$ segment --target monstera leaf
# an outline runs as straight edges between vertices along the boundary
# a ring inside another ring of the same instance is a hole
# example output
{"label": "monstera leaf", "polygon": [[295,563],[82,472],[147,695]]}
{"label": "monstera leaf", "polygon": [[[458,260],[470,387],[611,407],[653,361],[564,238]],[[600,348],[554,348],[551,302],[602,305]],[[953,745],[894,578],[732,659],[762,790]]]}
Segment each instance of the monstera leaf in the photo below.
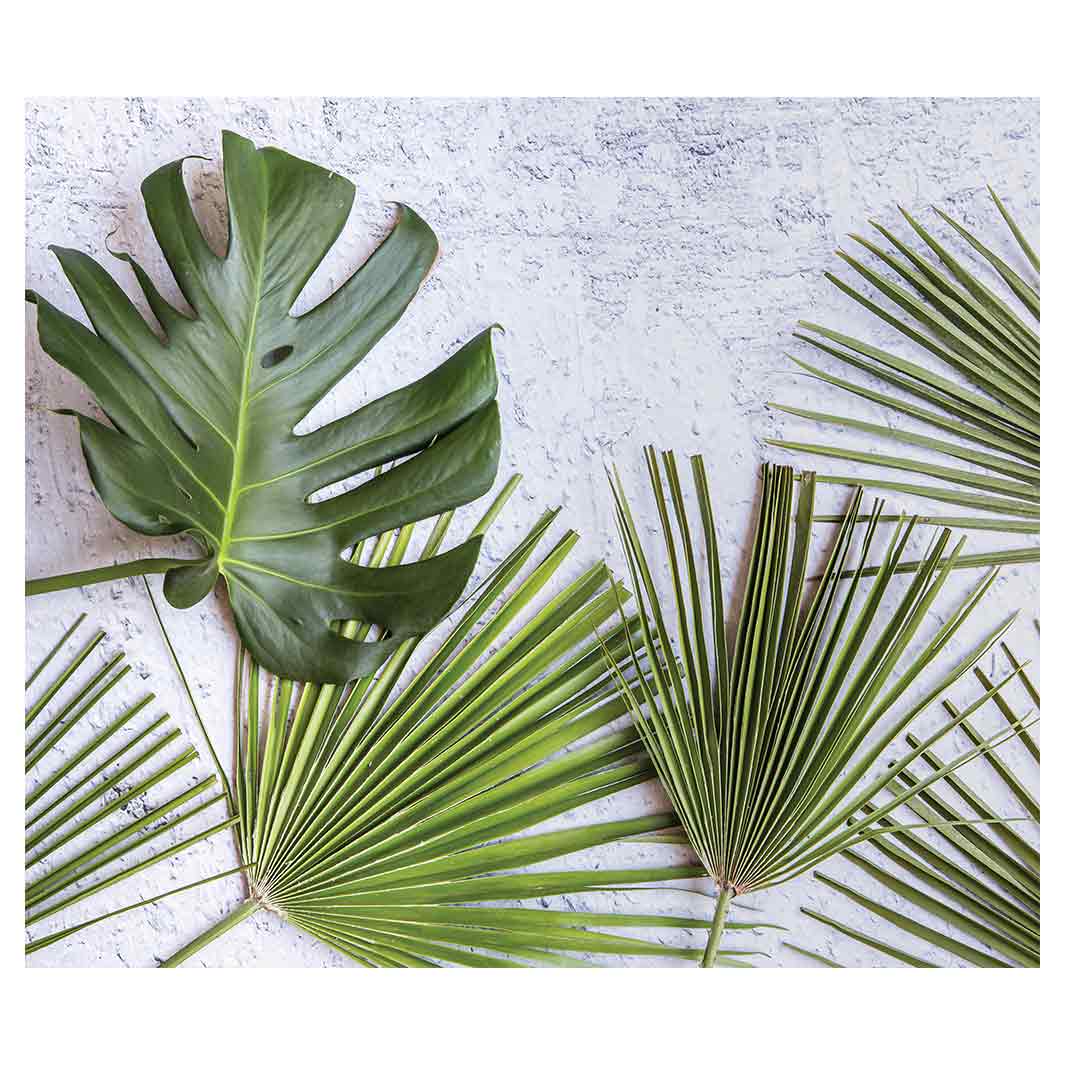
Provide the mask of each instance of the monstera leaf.
{"label": "monstera leaf", "polygon": [[[364,265],[327,299],[300,317],[290,314],[293,303],[344,227],[355,194],[352,183],[321,167],[226,132],[223,137],[224,177],[229,210],[229,243],[223,258],[210,249],[192,213],[179,160],[154,172],[141,186],[148,216],[159,245],[193,314],[180,313],[162,297],[141,267],[127,256],[164,335],[158,337],[106,270],[80,251],[54,249],[96,332],[34,294],[41,345],[50,356],[87,384],[115,428],[78,413],[82,445],[93,482],[111,513],[131,528],[150,536],[192,533],[206,552],[202,561],[169,560],[164,592],[175,607],[194,605],[224,577],[241,637],[259,663],[278,675],[333,683],[373,672],[406,636],[424,633],[438,622],[461,594],[479,553],[479,537],[436,557],[400,566],[369,568],[345,562],[341,552],[355,543],[481,497],[494,481],[500,448],[496,382],[490,330],[473,339],[430,374],[308,434],[293,429],[331,388],[358,364],[401,315],[434,263],[438,246],[432,230],[415,212],[401,205],[393,231]],[[375,643],[346,641],[331,625],[342,618],[378,625],[389,637]],[[407,459],[341,495],[311,501],[322,489],[401,458]],[[145,570],[124,566],[111,577]]]}

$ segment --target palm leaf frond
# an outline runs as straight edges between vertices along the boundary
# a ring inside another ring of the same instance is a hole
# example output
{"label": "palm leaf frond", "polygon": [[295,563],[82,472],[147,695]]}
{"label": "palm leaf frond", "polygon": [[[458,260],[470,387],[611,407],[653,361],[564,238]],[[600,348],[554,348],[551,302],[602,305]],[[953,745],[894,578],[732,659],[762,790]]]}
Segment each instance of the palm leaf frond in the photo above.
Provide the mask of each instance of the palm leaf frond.
{"label": "palm leaf frond", "polygon": [[[374,676],[343,686],[303,684],[265,675],[251,660],[241,662],[236,700],[238,763],[234,780],[242,864],[247,865],[248,901],[165,963],[177,966],[231,926],[258,910],[271,910],[358,963],[371,966],[583,964],[588,956],[694,957],[700,952],[628,933],[711,927],[704,919],[626,912],[623,902],[595,911],[594,897],[704,875],[699,865],[614,868],[574,857],[675,826],[672,813],[574,825],[574,812],[649,779],[654,773],[633,726],[621,727],[628,710],[614,690],[608,654],[627,671],[630,643],[639,656],[639,636],[618,614],[606,564],[597,563],[541,599],[578,540],[572,531],[549,543],[557,510],[542,517],[426,646],[417,637],[405,640]],[[364,546],[368,565],[397,564],[411,545],[413,528]],[[440,526],[429,535],[423,554],[437,550],[444,537]],[[384,638],[385,634],[364,629],[358,639]],[[728,951],[729,964],[745,965],[738,953]],[[571,902],[566,908],[548,903],[563,895]],[[482,533],[502,499],[477,528]]]}
{"label": "palm leaf frond", "polygon": [[[919,798],[906,802],[911,812],[933,832],[918,836],[911,829],[898,833],[893,844],[881,839],[870,842],[887,864],[876,864],[858,850],[846,850],[842,856],[870,879],[910,904],[920,915],[915,917],[820,872],[814,876],[862,910],[966,965],[987,968],[1038,967],[1040,958],[1040,858],[1037,850],[983,800],[977,791],[952,770]],[[1036,823],[1039,819],[1039,802],[986,744],[980,731],[966,718],[961,725],[970,743],[981,750],[983,766],[1006,784]],[[1039,749],[1030,731],[1037,718],[1019,715],[1001,690],[977,667],[973,673],[1025,747],[1033,770],[1039,765]],[[873,937],[815,909],[805,908],[802,912],[851,939],[910,966],[935,967],[934,963]],[[953,802],[957,799],[988,825],[982,831],[971,825],[948,828],[940,824],[942,817],[961,818]],[[1037,707],[1038,693],[1005,643],[1006,657]],[[922,763],[935,773],[944,765],[931,748],[922,751]],[[943,706],[951,720],[960,717],[957,708],[945,699]],[[921,745],[916,736],[906,734],[911,749]],[[890,817],[882,817],[882,824],[895,824]]]}
{"label": "palm leaf frond", "polygon": [[[789,467],[764,467],[757,526],[736,633],[730,640],[709,484],[701,455],[691,460],[697,508],[691,520],[676,458],[647,448],[645,458],[668,564],[668,593],[661,593],[618,473],[612,479],[619,531],[632,576],[636,614],[626,629],[631,669],[614,657],[616,682],[690,843],[719,889],[717,920],[735,896],[767,889],[800,875],[858,842],[902,829],[878,823],[895,809],[1017,729],[1014,724],[916,782],[904,775],[935,741],[964,722],[977,707],[998,695],[998,686],[892,766],[876,768],[888,745],[974,664],[1013,619],[976,646],[956,668],[941,671],[928,693],[912,700],[906,698],[918,677],[926,684],[942,652],[975,608],[996,576],[989,572],[928,639],[918,635],[962,549],[942,529],[915,569],[897,606],[890,607],[884,593],[900,569],[917,522],[897,523],[868,592],[842,578],[853,553],[859,570],[871,559],[883,504],[876,501],[869,521],[859,527],[862,492],[857,491],[833,544],[826,571],[809,598],[806,593],[816,476],[802,473],[795,506],[795,472]],[[898,784],[898,793],[874,815],[862,809],[878,791]],[[718,941],[710,934],[703,964],[714,964]],[[695,544],[699,532],[706,564]],[[944,814],[943,823],[965,820]]]}
{"label": "palm leaf frond", "polygon": [[[792,359],[800,369],[825,383],[875,404],[882,413],[879,420],[855,418],[782,404],[770,405],[786,414],[924,452],[928,458],[917,459],[890,449],[885,452],[792,439],[768,441],[789,451],[845,461],[851,465],[915,475],[908,480],[864,475],[823,476],[822,482],[872,487],[963,510],[962,514],[944,512],[923,516],[940,524],[1026,535],[1038,533],[1040,470],[1040,389],[1039,291],[959,223],[941,212],[936,212],[978,261],[967,265],[904,209],[901,213],[920,243],[907,243],[880,224],[873,227],[885,243],[852,237],[873,260],[872,266],[841,250],[840,257],[877,294],[871,297],[830,272],[831,283],[919,349],[925,362],[908,359],[848,335],[804,320],[796,338],[858,374],[840,377],[799,358]],[[977,566],[1038,561],[1038,547],[981,553],[956,564]],[[991,191],[994,202],[1037,279],[1040,261],[1000,199]],[[980,269],[994,276],[1009,294],[1000,296],[977,275]],[[971,517],[969,510],[997,515],[990,519]],[[939,366],[930,370],[925,361],[930,355]]]}
{"label": "palm leaf frond", "polygon": [[[64,912],[179,854],[232,825],[216,775],[203,776],[197,764],[197,753],[166,714],[150,711],[153,695],[145,695],[116,713],[100,707],[132,670],[119,651],[85,677],[100,656],[105,634],[99,630],[65,661],[70,645],[86,617],[82,613],[32,672],[26,684],[27,693],[39,691],[26,710],[26,853],[25,926],[36,930],[25,949],[29,955],[107,919],[237,872],[236,868],[40,935],[35,926],[43,923],[60,924]],[[57,657],[61,666],[53,679],[45,672]]]}

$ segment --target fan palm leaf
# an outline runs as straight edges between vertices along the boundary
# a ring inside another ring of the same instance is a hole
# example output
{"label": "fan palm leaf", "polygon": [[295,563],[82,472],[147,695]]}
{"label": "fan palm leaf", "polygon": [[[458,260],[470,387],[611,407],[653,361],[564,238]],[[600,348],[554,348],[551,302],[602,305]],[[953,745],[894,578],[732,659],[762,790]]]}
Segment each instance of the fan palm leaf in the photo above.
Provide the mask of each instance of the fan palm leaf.
{"label": "fan palm leaf", "polygon": [[[928,694],[903,702],[918,678],[927,683],[942,652],[989,589],[996,573],[988,573],[928,640],[918,635],[960,553],[962,542],[951,548],[949,530],[940,530],[894,608],[888,606],[884,592],[900,569],[916,523],[897,523],[869,591],[842,577],[853,547],[860,567],[870,559],[883,504],[876,502],[862,536],[858,538],[861,489],[857,492],[834,541],[826,572],[810,597],[804,596],[817,477],[800,474],[797,508],[792,468],[764,466],[758,522],[736,635],[730,640],[708,479],[701,455],[691,461],[706,566],[700,564],[676,458],[647,447],[645,457],[668,563],[669,598],[661,595],[618,473],[611,480],[618,524],[633,583],[638,626],[628,625],[630,669],[616,658],[610,642],[603,649],[614,661],[617,684],[690,844],[718,888],[718,901],[703,963],[712,966],[719,950],[716,933],[733,898],[781,885],[858,842],[896,830],[877,823],[887,814],[1013,731],[1015,725],[951,761],[923,780],[904,784],[876,816],[861,811],[874,794],[903,780],[907,769],[958,722],[952,721],[892,766],[876,768],[881,754],[951,683],[966,672],[1010,622],[979,643],[956,668],[941,671]],[[963,723],[979,702],[958,717]]]}
{"label": "fan palm leaf", "polygon": [[[884,244],[854,234],[853,238],[875,261],[872,266],[841,250],[838,255],[877,294],[870,297],[831,272],[826,276],[840,290],[939,363],[936,369],[818,324],[801,321],[797,339],[859,373],[857,377],[832,374],[807,361],[792,358],[801,369],[824,382],[877,405],[883,417],[877,421],[775,403],[770,406],[785,413],[927,453],[927,458],[910,458],[906,451],[834,446],[791,438],[767,441],[788,450],[872,468],[869,473],[821,476],[821,482],[864,486],[959,508],[962,513],[938,513],[922,518],[940,525],[1028,536],[1039,533],[1040,438],[1039,401],[1040,371],[1038,257],[1000,199],[991,191],[994,202],[1037,280],[1029,282],[958,222],[941,211],[936,212],[1006,290],[1000,296],[951,250],[905,210],[900,211],[921,244],[908,243],[881,225],[872,223]],[[960,556],[954,567],[1038,561],[1037,545]],[[877,469],[917,475],[907,482],[876,474]],[[815,521],[841,521],[841,515],[818,515]]]}
{"label": "fan palm leaf", "polygon": [[[814,876],[864,911],[966,965],[991,968],[1039,966],[1040,954],[1040,857],[1038,851],[984,801],[977,791],[952,771],[920,797],[907,800],[909,811],[935,832],[916,835],[913,830],[898,831],[894,842],[869,841],[888,865],[875,863],[858,850],[848,850],[842,855],[868,877],[921,912],[914,917],[820,871]],[[969,742],[981,750],[984,767],[1009,789],[1035,822],[1039,822],[1039,802],[995,753],[986,747],[983,735],[969,719],[960,723]],[[936,967],[933,962],[876,938],[813,908],[802,908],[805,915],[882,954],[914,967]],[[1029,713],[1022,717],[979,667],[973,672],[1007,723],[1016,728],[1034,771],[1039,765],[1039,749],[1029,730],[1039,720]],[[954,804],[957,799],[989,825],[983,832],[971,826],[946,827],[937,823],[941,818],[961,818]],[[1002,644],[1009,662],[1036,708],[1039,704],[1039,694],[1006,644]],[[944,764],[932,749],[925,749],[921,761],[934,773]],[[953,703],[946,699],[942,705],[952,720],[961,716]],[[911,732],[905,738],[912,749],[921,743]],[[824,962],[825,958],[803,949],[802,953]],[[908,773],[899,782],[904,786],[913,775]],[[882,818],[884,825],[894,824],[890,817]],[[939,840],[934,847],[929,835]]]}
{"label": "fan palm leaf", "polygon": [[[36,931],[24,950],[30,955],[102,921],[239,871],[232,869],[41,935],[35,927],[43,922],[59,923],[64,912],[179,854],[235,823],[224,811],[225,792],[218,790],[218,776],[201,776],[195,749],[184,741],[167,713],[151,713],[152,693],[142,696],[117,713],[97,710],[132,670],[121,651],[110,657],[86,679],[83,675],[100,656],[105,634],[99,630],[64,661],[70,645],[87,616],[81,614],[32,672],[25,690],[39,692],[26,710],[26,855],[25,924]],[[45,672],[58,657],[63,666],[53,678]]]}
{"label": "fan palm leaf", "polygon": [[[651,868],[567,867],[566,859],[677,824],[671,813],[572,825],[576,811],[652,778],[653,771],[634,727],[615,727],[628,711],[614,689],[607,653],[594,636],[601,629],[606,648],[624,664],[640,637],[618,613],[606,566],[599,561],[537,603],[578,540],[571,530],[544,549],[558,512],[547,512],[464,603],[430,650],[415,638],[404,641],[374,676],[343,686],[300,684],[266,675],[252,660],[239,663],[235,708],[238,756],[233,788],[239,815],[239,846],[248,881],[248,900],[164,964],[175,967],[253,912],[270,910],[358,963],[369,966],[580,964],[583,956],[693,957],[700,952],[624,934],[629,929],[710,928],[698,918],[583,909],[581,896],[701,876],[701,867],[677,865]],[[413,527],[360,548],[370,566],[397,564],[411,547]],[[428,533],[423,558],[440,548],[449,513]],[[474,532],[480,535],[514,486],[511,482]],[[361,640],[385,635],[347,623]],[[744,967],[743,951],[728,952],[725,963]],[[547,905],[561,896],[578,900],[577,908]]]}

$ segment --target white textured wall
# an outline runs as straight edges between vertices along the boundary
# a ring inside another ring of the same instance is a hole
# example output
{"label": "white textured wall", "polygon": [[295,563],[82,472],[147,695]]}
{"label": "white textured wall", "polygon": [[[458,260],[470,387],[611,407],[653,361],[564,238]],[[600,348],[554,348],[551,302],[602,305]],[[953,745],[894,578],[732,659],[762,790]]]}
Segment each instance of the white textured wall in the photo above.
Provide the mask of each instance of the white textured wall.
{"label": "white textured wall", "polygon": [[[734,576],[749,529],[758,464],[771,454],[762,441],[783,423],[766,402],[862,408],[788,372],[789,331],[800,316],[870,332],[869,325],[822,277],[840,243],[870,217],[890,221],[895,202],[921,209],[934,202],[968,223],[986,228],[996,217],[982,185],[992,183],[1031,233],[1038,227],[1039,105],[1025,100],[190,100],[31,100],[26,123],[27,282],[65,310],[80,313],[46,245],[57,242],[106,258],[104,243],[132,251],[172,289],[151,239],[137,187],[147,172],[182,155],[207,156],[187,167],[207,227],[218,227],[220,130],[227,128],[334,168],[355,180],[360,193],[348,229],[306,293],[313,303],[343,279],[386,231],[391,199],[409,202],[435,227],[444,249],[438,268],[408,314],[322,411],[328,417],[423,373],[469,336],[495,320],[508,330],[497,344],[504,430],[503,477],[518,468],[526,477],[493,540],[495,557],[545,506],[564,504],[565,520],[584,534],[577,563],[604,553],[617,564],[603,462],[635,475],[643,442],[707,455],[728,574]],[[171,543],[145,541],[112,520],[90,489],[72,421],[48,413],[56,407],[91,408],[82,386],[41,354],[32,310],[27,310],[27,575],[34,576],[174,551]],[[136,668],[126,694],[151,688],[193,741],[197,737],[139,580],[27,600],[27,657],[34,663],[80,610],[124,644]],[[40,965],[144,965],[171,952],[238,899],[235,879],[120,918],[30,959]],[[166,616],[216,737],[228,738],[233,629],[218,593],[194,609]],[[199,956],[208,965],[337,965],[343,960],[291,928],[266,915],[245,923]],[[871,956],[799,916],[799,905],[813,904],[861,923],[856,912],[805,878],[758,900],[767,918],[792,927],[792,938],[851,963]],[[1038,567],[1019,567],[1003,573],[966,633],[973,640],[1017,608],[1014,649],[1037,660]],[[111,904],[132,901],[233,864],[228,837],[220,837],[115,892]],[[606,809],[620,816],[661,806],[659,791],[650,785],[616,798]],[[802,964],[773,934],[747,940],[772,952],[771,965]],[[986,773],[971,776],[992,802],[1015,809]],[[945,601],[955,602],[974,577],[954,576]],[[128,270],[116,261],[113,271],[130,294],[136,291]],[[834,860],[830,871],[855,883],[847,864]]]}

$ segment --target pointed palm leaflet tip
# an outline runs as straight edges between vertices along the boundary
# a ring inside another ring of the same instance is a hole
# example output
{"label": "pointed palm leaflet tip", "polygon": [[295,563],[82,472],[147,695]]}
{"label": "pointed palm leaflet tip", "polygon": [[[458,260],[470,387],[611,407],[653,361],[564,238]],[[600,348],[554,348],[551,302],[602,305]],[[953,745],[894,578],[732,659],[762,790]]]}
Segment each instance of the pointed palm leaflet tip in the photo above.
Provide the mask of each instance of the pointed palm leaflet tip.
{"label": "pointed palm leaflet tip", "polygon": [[[439,248],[433,231],[413,210],[400,204],[394,228],[368,260],[332,295],[299,317],[289,312],[305,285],[339,236],[352,206],[355,186],[334,172],[227,132],[223,134],[223,166],[229,217],[229,246],[221,258],[208,245],[193,215],[179,160],[152,173],[141,186],[150,225],[193,317],[173,308],[134,259],[125,255],[164,334],[160,339],[105,269],[78,250],[54,249],[96,332],[33,293],[41,345],[48,355],[86,383],[114,427],[76,413],[91,480],[114,517],[147,536],[191,534],[206,557],[168,571],[164,592],[175,607],[192,606],[224,578],[241,638],[262,665],[280,676],[334,683],[371,673],[404,637],[426,632],[447,613],[466,585],[479,551],[479,537],[424,562],[372,569],[347,563],[340,554],[354,543],[471,502],[490,489],[498,467],[500,435],[491,329],[483,331],[429,374],[309,433],[295,435],[294,428],[400,318],[434,263]],[[379,626],[390,638],[376,643],[345,641],[330,625],[343,618]],[[307,502],[319,490],[391,462],[389,470],[331,499]]]}

